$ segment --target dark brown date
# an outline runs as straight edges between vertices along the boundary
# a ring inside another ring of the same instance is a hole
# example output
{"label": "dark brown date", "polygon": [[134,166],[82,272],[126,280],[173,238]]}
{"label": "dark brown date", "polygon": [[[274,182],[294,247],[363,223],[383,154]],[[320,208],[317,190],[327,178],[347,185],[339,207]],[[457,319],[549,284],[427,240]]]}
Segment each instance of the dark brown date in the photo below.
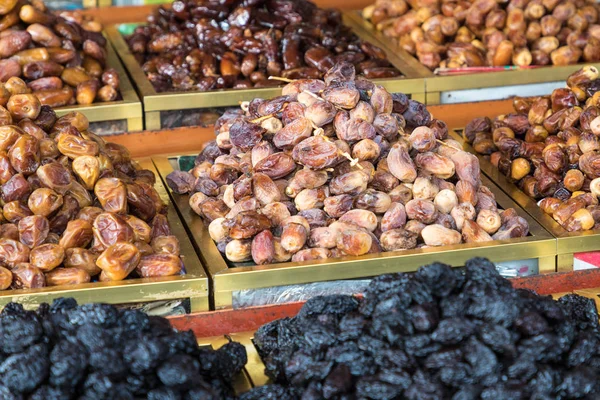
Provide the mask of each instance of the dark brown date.
{"label": "dark brown date", "polygon": [[[318,8],[304,1],[291,3],[282,9],[280,3],[254,1],[243,3],[228,2],[218,6],[222,10],[214,13],[211,6],[199,6],[211,9],[211,12],[188,11],[178,11],[171,8],[161,8],[160,17],[150,16],[147,25],[137,30],[125,39],[156,90],[161,92],[173,90],[202,91],[221,89],[278,86],[282,83],[269,77],[281,77],[285,79],[322,79],[337,62],[347,62],[357,67],[361,64],[360,72],[368,78],[392,78],[400,75],[399,71],[390,65],[383,50],[362,40],[343,25],[338,11]],[[350,91],[334,89],[334,104],[348,104],[342,93]],[[176,30],[169,28],[171,21],[189,21]],[[190,41],[196,41],[198,36],[206,46],[190,46]],[[351,90],[354,98],[359,91]],[[215,22],[209,24],[207,18]]]}

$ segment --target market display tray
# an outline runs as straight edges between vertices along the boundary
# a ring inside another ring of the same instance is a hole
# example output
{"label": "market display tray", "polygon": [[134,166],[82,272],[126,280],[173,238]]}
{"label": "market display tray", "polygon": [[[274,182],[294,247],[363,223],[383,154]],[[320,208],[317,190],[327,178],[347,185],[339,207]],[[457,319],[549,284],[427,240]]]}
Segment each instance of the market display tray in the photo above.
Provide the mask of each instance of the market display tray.
{"label": "market display tray", "polygon": [[580,232],[568,232],[549,215],[543,212],[535,200],[528,196],[522,191],[496,168],[491,163],[488,159],[475,151],[465,140],[462,135],[463,128],[456,128],[451,131],[451,136],[462,144],[463,149],[477,156],[480,162],[481,172],[494,181],[499,188],[524,209],[543,227],[557,239],[557,271],[565,271],[572,270],[574,262],[574,254],[583,252],[600,251],[600,229]]}
{"label": "market display tray", "polygon": [[168,212],[167,217],[173,233],[179,240],[182,258],[186,274],[176,276],[156,278],[128,279],[117,282],[94,282],[77,285],[59,286],[31,289],[10,290],[0,291],[0,308],[10,302],[17,302],[22,304],[27,308],[35,309],[42,303],[49,303],[56,298],[65,297],[75,298],[79,304],[86,303],[106,303],[119,305],[136,304],[168,300],[189,299],[191,313],[209,310],[208,278],[174,206],[170,201],[169,197],[150,159],[138,160],[142,168],[152,170],[157,176],[157,182],[155,188],[161,197],[168,205]]}
{"label": "market display tray", "polygon": [[[155,90],[132,53],[124,39],[122,31],[130,30],[133,24],[120,24],[106,27],[106,34],[124,64],[136,87],[143,103],[145,126],[145,130],[154,130],[187,126],[191,123],[196,125],[211,124],[218,116],[223,107],[238,107],[241,101],[249,101],[255,98],[271,98],[281,95],[281,87],[244,89],[226,89],[203,92],[168,92],[160,93]],[[424,80],[414,69],[414,63],[407,63],[392,51],[385,50],[391,64],[403,73],[404,77],[389,79],[377,79],[372,81],[384,86],[391,93],[401,92],[406,94],[413,99],[425,102],[425,91]],[[374,42],[368,35],[363,37],[361,31],[354,31],[358,36],[365,40]],[[183,121],[188,119],[189,123]]]}
{"label": "market display tray", "polygon": [[584,65],[593,65],[600,68],[600,63],[587,63],[563,66],[549,66],[532,69],[510,70],[495,72],[478,73],[447,76],[438,76],[422,64],[413,56],[400,47],[397,41],[384,35],[375,29],[373,25],[363,18],[360,11],[345,11],[344,15],[349,26],[374,38],[378,45],[388,52],[393,52],[406,63],[416,63],[421,67],[420,71],[425,79],[426,105],[461,103],[486,100],[496,100],[508,98],[514,96],[529,96],[550,93],[553,89],[564,86],[565,77],[578,70]]}
{"label": "market display tray", "polygon": [[90,122],[91,130],[100,135],[116,134],[126,132],[143,131],[143,122],[142,103],[138,97],[126,71],[112,45],[108,42],[107,47],[107,65],[115,69],[119,75],[120,83],[119,91],[122,99],[111,102],[97,102],[90,105],[78,105],[59,107],[54,109],[59,117],[73,111],[84,113]]}
{"label": "market display tray", "polygon": [[[513,208],[529,222],[530,233],[527,237],[483,243],[462,244],[435,248],[426,248],[307,262],[291,262],[259,266],[246,264],[240,265],[228,263],[218,250],[201,218],[189,207],[188,195],[178,195],[168,189],[172,200],[180,215],[211,280],[211,293],[215,309],[232,308],[235,302],[240,303],[240,296],[253,296],[252,291],[259,289],[322,282],[327,282],[371,277],[387,273],[415,271],[419,266],[442,260],[452,266],[462,266],[468,259],[478,256],[484,256],[495,262],[536,259],[540,273],[555,272],[556,240],[547,231],[486,177],[482,176],[483,184],[491,188],[501,209]],[[178,165],[178,157],[157,157],[153,160],[163,181]]]}

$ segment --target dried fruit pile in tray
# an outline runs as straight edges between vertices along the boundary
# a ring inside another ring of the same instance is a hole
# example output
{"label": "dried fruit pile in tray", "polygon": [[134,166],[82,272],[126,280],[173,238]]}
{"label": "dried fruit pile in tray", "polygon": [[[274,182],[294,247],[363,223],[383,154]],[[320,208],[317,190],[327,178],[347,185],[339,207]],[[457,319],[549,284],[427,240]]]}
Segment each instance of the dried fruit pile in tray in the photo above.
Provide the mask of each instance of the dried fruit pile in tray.
{"label": "dried fruit pile in tray", "polygon": [[322,78],[325,72],[337,62],[346,61],[354,64],[360,73],[369,78],[387,78],[399,76],[400,72],[390,65],[381,49],[360,39],[347,27],[343,25],[340,12],[332,9],[321,9],[308,0],[233,1],[223,2],[211,0],[177,0],[170,6],[160,6],[148,19],[148,24],[137,28],[127,39],[130,47],[156,91],[206,91],[225,88],[247,88],[280,85],[279,81],[267,79],[272,76],[294,79],[301,78]]}
{"label": "dried fruit pile in tray", "polygon": [[421,267],[416,274],[385,275],[374,278],[361,301],[350,296],[336,295],[313,298],[306,303],[296,317],[278,320],[263,326],[255,333],[254,340],[265,363],[267,374],[278,384],[255,389],[241,396],[241,400],[276,398],[282,400],[309,399],[497,399],[595,399],[600,397],[600,362],[598,314],[593,300],[569,293],[557,301],[523,289],[513,289],[509,281],[499,276],[494,267],[487,259],[475,258],[467,262],[464,272],[439,263]]}
{"label": "dried fruit pile in tray", "polygon": [[178,239],[171,234],[166,215],[166,208],[154,187],[155,176],[152,171],[140,169],[131,159],[128,150],[120,145],[108,143],[88,130],[88,121],[84,115],[74,112],[58,118],[50,107],[41,105],[33,94],[13,94],[8,101],[6,109],[0,106],[0,202],[0,290],[11,288],[17,289],[83,283],[93,280],[110,281],[122,280],[129,276],[146,277],[180,274],[182,268]]}
{"label": "dried fruit pile in tray", "polygon": [[499,210],[492,192],[480,183],[480,171],[477,157],[461,150],[457,142],[446,139],[448,127],[441,121],[433,119],[423,104],[409,99],[403,94],[390,94],[382,87],[356,76],[352,64],[340,63],[327,73],[324,80],[299,80],[284,87],[282,96],[270,100],[256,99],[238,110],[225,113],[216,124],[216,141],[210,142],[196,160],[196,166],[190,171],[175,171],[167,177],[167,183],[177,193],[192,193],[189,206],[209,224],[208,231],[220,250],[232,262],[252,261],[258,264],[290,261],[302,261],[379,252],[514,238],[528,235],[528,223],[513,210]]}
{"label": "dried fruit pile in tray", "polygon": [[0,33],[0,82],[5,84],[0,86],[0,105],[5,105],[10,92],[17,90],[21,93],[34,93],[44,105],[55,107],[77,104],[88,105],[96,101],[104,102],[116,100],[119,96],[119,77],[115,69],[107,66],[107,42],[102,33],[102,24],[77,12],[63,12],[55,14],[47,10],[42,0],[20,1],[9,0],[0,7]]}
{"label": "dried fruit pile in tray", "polygon": [[600,109],[598,104],[600,83],[596,67],[585,67],[567,78],[568,87],[554,90],[550,96],[527,98],[515,98],[514,103],[515,113],[497,116],[493,121],[486,117],[476,118],[466,126],[464,137],[479,154],[490,155],[491,163],[513,181],[529,196],[539,201],[540,207],[568,231],[580,231],[600,228],[600,208],[597,201],[600,191]]}
{"label": "dried fruit pile in tray", "polygon": [[566,65],[581,62],[600,61],[600,25],[599,16],[600,8],[594,0],[514,0],[498,2],[493,0],[441,1],[398,0],[377,0],[374,5],[367,7],[363,12],[363,16],[374,24],[385,35],[398,41],[399,45],[411,54],[416,55],[420,62],[432,69],[440,67],[456,68],[465,67],[517,65],[521,66],[536,65]]}
{"label": "dried fruit pile in tray", "polygon": [[138,310],[119,310],[110,305],[96,304],[79,305],[72,299],[58,299],[52,305],[42,304],[37,311],[25,311],[20,304],[9,303],[0,314],[0,397],[4,400],[37,400],[104,399],[108,400],[159,399],[184,399],[229,400],[235,398],[232,386],[233,377],[239,373],[247,361],[245,348],[239,343],[231,342],[216,350],[198,347],[193,331],[179,332],[172,328],[166,318],[149,316]]}

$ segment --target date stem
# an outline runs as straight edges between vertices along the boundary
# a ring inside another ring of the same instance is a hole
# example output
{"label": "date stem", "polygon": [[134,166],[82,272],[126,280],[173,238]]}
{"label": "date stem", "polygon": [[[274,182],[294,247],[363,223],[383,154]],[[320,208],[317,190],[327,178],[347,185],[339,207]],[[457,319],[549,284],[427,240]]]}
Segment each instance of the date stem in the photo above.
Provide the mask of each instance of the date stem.
{"label": "date stem", "polygon": [[274,114],[270,114],[268,115],[264,115],[266,116],[259,117],[250,121],[250,122],[255,124],[259,124],[264,121],[266,120],[274,117]]}
{"label": "date stem", "polygon": [[295,82],[296,80],[281,77],[273,76],[269,76],[268,79],[271,80],[276,80],[284,82],[291,83]]}

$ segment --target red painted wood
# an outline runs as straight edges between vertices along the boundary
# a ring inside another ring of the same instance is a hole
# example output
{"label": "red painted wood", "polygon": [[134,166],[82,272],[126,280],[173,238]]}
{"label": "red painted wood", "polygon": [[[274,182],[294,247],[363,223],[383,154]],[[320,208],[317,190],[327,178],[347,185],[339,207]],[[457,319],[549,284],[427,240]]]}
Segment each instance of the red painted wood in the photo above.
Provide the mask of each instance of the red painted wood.
{"label": "red painted wood", "polygon": [[195,333],[196,337],[204,337],[219,336],[231,333],[257,330],[261,326],[269,322],[286,317],[292,317],[296,315],[304,303],[303,302],[275,305],[252,307],[236,310],[223,310],[184,315],[170,318],[171,325],[180,330],[191,330]]}
{"label": "red painted wood", "polygon": [[591,269],[581,271],[560,273],[545,275],[540,275],[522,278],[516,278],[512,280],[513,286],[517,288],[524,288],[533,290],[540,294],[548,295],[554,293],[569,292],[575,290],[595,288],[600,287],[600,269]]}

